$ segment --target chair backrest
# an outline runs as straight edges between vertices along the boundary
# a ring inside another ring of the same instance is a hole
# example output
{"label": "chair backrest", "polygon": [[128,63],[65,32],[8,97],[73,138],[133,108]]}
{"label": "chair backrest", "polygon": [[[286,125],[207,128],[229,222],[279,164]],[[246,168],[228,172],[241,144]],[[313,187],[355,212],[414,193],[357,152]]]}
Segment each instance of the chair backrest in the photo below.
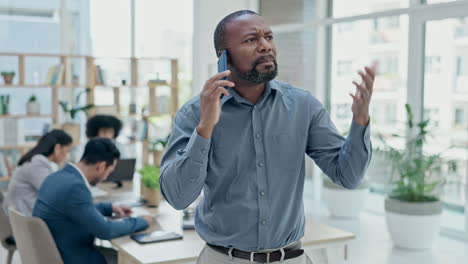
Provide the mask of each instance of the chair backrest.
{"label": "chair backrest", "polygon": [[3,194],[0,190],[0,239],[2,242],[2,243],[8,238],[12,236],[12,232],[8,216],[3,209],[3,206],[2,206],[4,198],[3,195]]}
{"label": "chair backrest", "polygon": [[42,219],[35,217],[25,216],[14,209],[10,207],[9,212],[9,217],[13,232],[22,262],[23,263],[52,264],[63,264],[61,257],[54,240],[46,224]]}

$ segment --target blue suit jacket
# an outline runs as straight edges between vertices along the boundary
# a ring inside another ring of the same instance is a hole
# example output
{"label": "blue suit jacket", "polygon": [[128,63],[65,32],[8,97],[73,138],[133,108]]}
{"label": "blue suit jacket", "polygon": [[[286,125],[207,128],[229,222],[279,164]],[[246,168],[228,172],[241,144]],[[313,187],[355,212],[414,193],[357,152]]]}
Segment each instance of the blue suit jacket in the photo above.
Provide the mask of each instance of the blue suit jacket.
{"label": "blue suit jacket", "polygon": [[118,220],[109,220],[104,217],[112,215],[112,204],[106,203],[94,204],[92,198],[91,193],[85,183],[83,178],[73,166],[68,165],[59,171],[48,176],[42,185],[39,191],[37,200],[33,210],[33,215],[40,218],[45,221],[50,230],[59,250],[65,264],[89,264],[106,263],[105,259],[94,246],[94,242],[95,238],[107,240],[132,233],[146,228],[148,223],[142,218],[129,218]]}

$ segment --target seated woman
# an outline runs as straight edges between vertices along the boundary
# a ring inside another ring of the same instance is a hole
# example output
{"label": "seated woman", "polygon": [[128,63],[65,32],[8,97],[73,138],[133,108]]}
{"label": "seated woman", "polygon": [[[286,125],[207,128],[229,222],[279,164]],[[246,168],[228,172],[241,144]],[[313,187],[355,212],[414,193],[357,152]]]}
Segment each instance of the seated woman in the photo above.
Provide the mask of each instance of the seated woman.
{"label": "seated woman", "polygon": [[3,205],[4,210],[8,215],[8,208],[12,206],[25,215],[31,216],[37,197],[37,193],[41,185],[47,176],[59,169],[58,166],[65,162],[68,154],[72,146],[72,137],[62,130],[53,130],[42,136],[35,147],[23,156],[21,158],[9,184],[6,196]]}

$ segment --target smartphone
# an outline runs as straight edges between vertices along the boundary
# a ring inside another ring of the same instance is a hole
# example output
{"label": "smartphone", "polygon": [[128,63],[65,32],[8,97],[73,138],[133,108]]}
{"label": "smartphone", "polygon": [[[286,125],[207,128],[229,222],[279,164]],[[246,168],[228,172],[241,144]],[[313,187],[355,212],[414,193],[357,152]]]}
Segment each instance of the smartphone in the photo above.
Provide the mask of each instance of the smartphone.
{"label": "smartphone", "polygon": [[[228,58],[227,51],[225,50],[223,50],[218,60],[218,73],[224,72],[224,71],[228,70]],[[222,78],[224,79],[224,80],[228,78],[226,77]]]}
{"label": "smartphone", "polygon": [[136,234],[134,234],[130,235],[131,238],[141,244],[160,242],[174,240],[183,239],[183,235],[174,232],[161,230],[160,230],[155,231],[150,233]]}
{"label": "smartphone", "polygon": [[[228,59],[227,50],[223,50],[218,60],[218,73],[224,72],[224,71],[228,70]],[[222,80],[227,80],[227,77],[223,77]],[[224,95],[222,94],[221,93],[220,99],[222,99]],[[229,87],[225,87],[226,89]]]}

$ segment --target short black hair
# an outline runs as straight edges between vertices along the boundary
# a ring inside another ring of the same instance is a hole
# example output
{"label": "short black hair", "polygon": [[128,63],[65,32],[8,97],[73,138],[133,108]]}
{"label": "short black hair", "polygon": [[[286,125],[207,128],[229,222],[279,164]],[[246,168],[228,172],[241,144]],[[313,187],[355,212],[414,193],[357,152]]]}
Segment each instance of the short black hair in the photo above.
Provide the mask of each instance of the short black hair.
{"label": "short black hair", "polygon": [[86,135],[88,138],[92,138],[97,137],[100,129],[104,129],[113,128],[114,130],[114,138],[117,138],[122,128],[122,123],[119,119],[114,116],[110,115],[95,115],[88,120],[86,124]]}
{"label": "short black hair", "polygon": [[84,162],[85,164],[90,165],[96,164],[100,162],[106,162],[107,167],[113,164],[115,160],[120,159],[120,153],[116,146],[110,139],[106,138],[95,138],[90,140],[89,140],[85,147],[84,153],[80,161]]}
{"label": "short black hair", "polygon": [[216,53],[226,48],[226,26],[232,21],[238,17],[248,14],[253,15],[259,15],[255,12],[250,10],[239,10],[228,15],[221,20],[218,24],[215,30],[214,35],[214,45]]}

